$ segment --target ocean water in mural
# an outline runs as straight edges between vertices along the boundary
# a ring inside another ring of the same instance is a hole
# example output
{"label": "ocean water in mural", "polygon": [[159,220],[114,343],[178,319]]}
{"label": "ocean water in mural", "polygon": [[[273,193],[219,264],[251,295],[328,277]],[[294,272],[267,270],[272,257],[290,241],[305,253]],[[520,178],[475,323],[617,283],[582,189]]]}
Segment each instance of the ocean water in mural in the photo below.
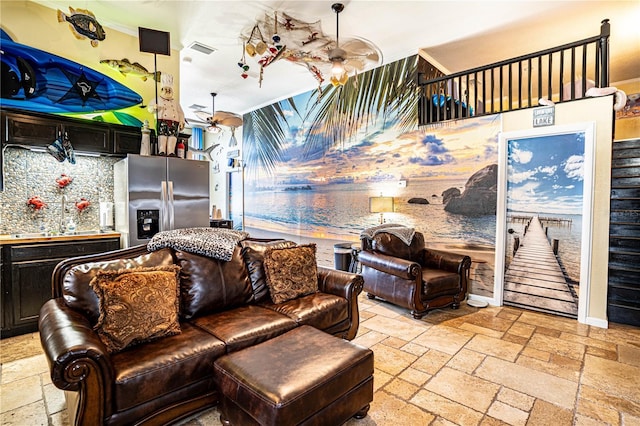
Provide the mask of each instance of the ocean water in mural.
{"label": "ocean water in mural", "polygon": [[[358,239],[362,230],[379,224],[379,213],[369,213],[369,197],[372,196],[370,186],[356,183],[340,184],[332,184],[282,186],[249,191],[246,198],[251,202],[245,202],[245,219],[254,226],[258,224],[276,229],[295,229],[303,235],[314,235],[329,238],[345,238]],[[463,190],[466,180],[441,180],[435,181],[423,178],[417,178],[407,182],[406,186],[397,188],[393,191],[395,211],[391,213],[384,213],[384,221],[391,223],[401,223],[415,228],[424,234],[426,242],[457,242],[464,241],[469,244],[488,247],[493,245],[495,240],[495,216],[488,215],[475,217],[447,213],[444,209],[442,194],[445,190],[453,187]],[[412,198],[426,198],[429,204],[416,204],[407,202]]]}

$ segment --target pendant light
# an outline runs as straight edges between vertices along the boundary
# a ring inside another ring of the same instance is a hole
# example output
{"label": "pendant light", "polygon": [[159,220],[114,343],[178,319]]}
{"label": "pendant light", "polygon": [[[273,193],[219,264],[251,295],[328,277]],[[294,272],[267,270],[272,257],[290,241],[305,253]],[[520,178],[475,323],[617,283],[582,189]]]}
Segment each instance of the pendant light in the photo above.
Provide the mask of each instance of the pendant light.
{"label": "pendant light", "polygon": [[330,80],[334,87],[345,85],[348,79],[348,75],[344,66],[346,51],[339,46],[339,15],[344,9],[344,4],[340,3],[334,3],[331,7],[336,14],[336,48],[329,50],[329,59],[332,63]]}

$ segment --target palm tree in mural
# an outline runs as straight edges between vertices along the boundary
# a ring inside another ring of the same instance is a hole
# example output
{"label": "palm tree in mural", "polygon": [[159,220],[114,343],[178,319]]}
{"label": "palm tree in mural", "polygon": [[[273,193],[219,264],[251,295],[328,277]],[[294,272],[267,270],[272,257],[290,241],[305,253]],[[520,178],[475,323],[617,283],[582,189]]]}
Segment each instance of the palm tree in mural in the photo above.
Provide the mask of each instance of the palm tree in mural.
{"label": "palm tree in mural", "polygon": [[[385,121],[393,121],[403,132],[412,129],[417,125],[419,96],[420,92],[416,80],[418,57],[412,56],[352,77],[344,86],[334,87],[330,85],[321,90],[316,89],[310,98],[318,100],[307,111],[303,120],[311,125],[306,135],[305,152],[324,151],[354,136],[358,131],[382,117]],[[300,110],[292,97],[288,99],[248,113],[244,118],[244,140],[254,142],[245,144],[245,158],[248,169],[254,171],[261,169],[268,173],[273,172],[277,163],[281,158],[282,148],[286,141],[288,122],[281,102],[287,102],[292,110],[300,116]]]}

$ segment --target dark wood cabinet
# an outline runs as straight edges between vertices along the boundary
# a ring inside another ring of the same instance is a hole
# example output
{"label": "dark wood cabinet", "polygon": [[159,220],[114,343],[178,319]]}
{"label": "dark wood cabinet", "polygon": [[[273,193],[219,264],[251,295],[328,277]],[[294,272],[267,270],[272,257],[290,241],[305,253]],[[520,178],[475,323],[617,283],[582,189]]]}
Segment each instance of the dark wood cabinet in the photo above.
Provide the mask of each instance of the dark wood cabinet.
{"label": "dark wood cabinet", "polygon": [[12,314],[9,323],[14,330],[20,330],[26,326],[31,332],[36,330],[29,327],[37,323],[40,308],[51,296],[51,280],[44,277],[50,277],[56,264],[63,259],[54,259],[56,260],[11,263],[10,271],[11,279],[10,283],[11,307],[6,310]]}
{"label": "dark wood cabinet", "polygon": [[113,150],[115,154],[120,154],[124,155],[129,154],[140,154],[141,136],[141,130],[134,128],[129,129],[117,128],[112,129],[113,145]]}
{"label": "dark wood cabinet", "polygon": [[32,116],[28,115],[7,113],[3,117],[3,121],[6,121],[6,139],[2,142],[21,145],[41,145],[46,146],[54,141],[57,137],[58,133],[61,129],[60,124],[58,120]]}
{"label": "dark wood cabinet", "polygon": [[86,124],[77,123],[71,124],[67,123],[61,124],[69,139],[75,151],[109,154],[113,152],[111,141],[109,137],[109,131],[108,127],[102,127],[89,122]]}
{"label": "dark wood cabinet", "polygon": [[1,337],[7,337],[36,331],[39,311],[43,303],[52,297],[51,278],[54,268],[60,261],[71,257],[104,252],[118,249],[120,245],[119,238],[104,238],[59,242],[54,241],[48,242],[26,243],[2,246],[2,275],[0,283],[2,288],[2,322]]}
{"label": "dark wood cabinet", "polygon": [[56,118],[48,118],[17,113],[5,113],[7,130],[6,143],[28,146],[40,146],[44,148],[55,141],[59,134],[66,132],[74,150],[87,152],[108,154],[112,152],[111,142],[109,138],[109,128],[100,123],[83,122],[69,122],[64,117]]}
{"label": "dark wood cabinet", "polygon": [[75,151],[89,153],[119,156],[125,156],[130,153],[139,153],[140,149],[141,133],[140,129],[136,127],[52,115],[48,114],[32,113],[10,110],[2,110],[2,143],[44,149],[55,141],[58,136],[66,132]]}

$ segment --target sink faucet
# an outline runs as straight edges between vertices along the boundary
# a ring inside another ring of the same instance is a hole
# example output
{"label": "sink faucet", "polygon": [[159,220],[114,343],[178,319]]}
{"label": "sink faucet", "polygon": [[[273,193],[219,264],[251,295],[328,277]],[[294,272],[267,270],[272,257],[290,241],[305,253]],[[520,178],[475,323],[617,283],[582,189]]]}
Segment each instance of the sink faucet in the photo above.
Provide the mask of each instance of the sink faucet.
{"label": "sink faucet", "polygon": [[63,234],[66,232],[66,223],[65,218],[66,210],[67,196],[62,194],[61,205],[60,227],[60,233]]}

